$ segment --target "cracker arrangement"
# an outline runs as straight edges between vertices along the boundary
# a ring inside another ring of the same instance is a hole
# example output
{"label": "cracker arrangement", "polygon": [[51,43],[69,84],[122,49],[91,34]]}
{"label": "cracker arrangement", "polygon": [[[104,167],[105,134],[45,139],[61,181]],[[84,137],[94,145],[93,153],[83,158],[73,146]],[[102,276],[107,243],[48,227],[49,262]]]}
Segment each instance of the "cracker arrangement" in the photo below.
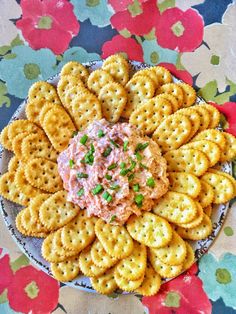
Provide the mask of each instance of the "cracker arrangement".
{"label": "cracker arrangement", "polygon": [[[3,197],[24,207],[16,216],[16,227],[25,236],[44,238],[41,255],[51,264],[51,273],[57,280],[65,282],[72,280],[81,274],[90,277],[92,287],[102,294],[109,294],[118,289],[129,292],[133,291],[148,296],[158,293],[163,278],[173,278],[189,268],[194,263],[194,252],[188,240],[196,241],[206,239],[212,232],[211,215],[215,204],[225,203],[236,196],[236,183],[233,177],[219,170],[218,163],[229,161],[236,157],[236,139],[232,135],[218,130],[220,114],[213,106],[203,103],[196,105],[196,92],[190,85],[179,82],[175,84],[169,71],[159,66],[143,69],[131,75],[128,62],[120,55],[112,55],[105,60],[101,68],[90,73],[88,69],[78,62],[69,62],[62,68],[57,88],[48,82],[38,82],[32,85],[28,94],[28,101],[25,109],[27,120],[17,120],[5,127],[1,133],[0,141],[4,148],[15,153],[8,164],[8,171],[0,177],[0,193]],[[151,211],[141,211],[140,215],[133,214],[124,225],[118,225],[113,222],[108,223],[98,217],[88,217],[87,212],[67,200],[67,192],[63,187],[63,182],[58,171],[57,159],[59,154],[67,148],[70,140],[77,132],[85,129],[94,121],[103,118],[112,123],[126,120],[143,134],[149,136],[158,144],[167,163],[169,184],[168,191],[156,201]]]}

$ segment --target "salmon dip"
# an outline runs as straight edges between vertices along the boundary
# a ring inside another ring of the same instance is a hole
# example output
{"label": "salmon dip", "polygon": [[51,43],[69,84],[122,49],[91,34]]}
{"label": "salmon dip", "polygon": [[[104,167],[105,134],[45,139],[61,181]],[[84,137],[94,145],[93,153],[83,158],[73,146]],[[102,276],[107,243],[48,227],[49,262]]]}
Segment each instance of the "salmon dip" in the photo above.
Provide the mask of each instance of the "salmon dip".
{"label": "salmon dip", "polygon": [[58,161],[58,170],[63,182],[64,187],[68,192],[67,200],[76,204],[82,209],[86,209],[88,216],[96,216],[101,218],[108,223],[121,225],[125,223],[131,214],[141,215],[141,211],[150,211],[157,199],[167,192],[169,183],[167,176],[167,166],[166,161],[162,156],[159,147],[156,142],[141,133],[136,127],[126,123],[120,123],[112,124],[103,119],[92,123],[84,130],[76,134],[70,141],[68,148],[59,154]]}

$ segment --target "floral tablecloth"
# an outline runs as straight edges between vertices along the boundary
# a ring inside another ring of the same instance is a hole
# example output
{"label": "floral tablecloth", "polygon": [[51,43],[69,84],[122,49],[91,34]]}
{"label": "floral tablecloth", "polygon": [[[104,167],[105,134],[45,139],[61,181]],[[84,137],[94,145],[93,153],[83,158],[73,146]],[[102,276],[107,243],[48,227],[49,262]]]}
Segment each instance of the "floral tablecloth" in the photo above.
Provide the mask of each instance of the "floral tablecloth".
{"label": "floral tablecloth", "polygon": [[[104,58],[116,52],[122,52],[132,59],[148,63],[152,65],[161,64],[168,68],[173,74],[190,84],[194,85],[200,95],[217,106],[222,112],[221,126],[236,136],[236,78],[236,3],[232,0],[84,0],[0,0],[0,130],[5,126],[15,110],[27,94],[28,89],[33,82],[46,79],[59,71],[65,63],[72,59],[82,62]],[[186,273],[163,285],[158,295],[141,299],[134,295],[114,296],[107,297],[75,290],[59,283],[36,268],[20,251],[9,235],[1,218],[0,226],[0,313],[34,313],[111,314],[122,313],[126,314],[199,313],[236,313],[236,203],[232,205],[220,234],[208,253]],[[232,166],[236,177],[236,163]]]}

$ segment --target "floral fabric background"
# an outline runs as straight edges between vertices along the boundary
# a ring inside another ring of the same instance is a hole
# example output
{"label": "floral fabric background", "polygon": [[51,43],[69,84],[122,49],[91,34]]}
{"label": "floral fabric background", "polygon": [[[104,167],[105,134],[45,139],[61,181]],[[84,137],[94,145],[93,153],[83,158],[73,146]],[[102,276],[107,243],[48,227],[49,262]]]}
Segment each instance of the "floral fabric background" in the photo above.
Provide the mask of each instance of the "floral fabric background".
{"label": "floral fabric background", "polygon": [[[67,61],[74,60],[81,62],[102,59],[116,52],[121,52],[132,59],[154,65],[159,64],[165,66],[175,75],[195,87],[200,95],[215,105],[222,113],[221,126],[236,137],[236,42],[235,38],[236,20],[236,2],[231,0],[94,0],[0,0],[0,130],[5,126],[17,107],[27,95],[28,89],[33,82],[46,79],[58,72]],[[0,313],[90,313],[95,314],[122,313],[149,314],[176,313],[186,314],[209,313],[236,313],[236,204],[232,206],[219,236],[207,254],[186,273],[163,285],[157,296],[141,298],[133,295],[107,297],[83,292],[64,286],[34,267],[15,245],[1,219],[0,224],[0,276]],[[236,177],[236,163],[233,163],[234,174]]]}

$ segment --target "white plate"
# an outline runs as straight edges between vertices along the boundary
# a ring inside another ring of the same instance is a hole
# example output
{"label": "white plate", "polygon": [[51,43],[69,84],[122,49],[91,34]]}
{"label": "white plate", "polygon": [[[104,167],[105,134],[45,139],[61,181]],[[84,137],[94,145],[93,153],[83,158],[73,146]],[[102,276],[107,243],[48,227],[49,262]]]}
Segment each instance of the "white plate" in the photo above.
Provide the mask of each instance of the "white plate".
{"label": "white plate", "polygon": [[[0,206],[3,217],[9,231],[17,244],[27,257],[41,269],[48,274],[51,275],[49,264],[41,255],[41,251],[42,239],[30,237],[26,237],[19,233],[15,225],[15,220],[17,213],[21,210],[22,206],[13,203],[3,198],[1,198]],[[195,253],[195,258],[198,259],[207,251],[219,232],[221,228],[227,212],[229,205],[229,203],[215,206],[211,219],[213,224],[213,232],[207,239],[200,241],[194,241],[191,243]],[[75,288],[91,292],[96,292],[91,286],[89,278],[81,276],[65,284]],[[12,153],[4,149],[0,145],[0,174],[6,173],[9,160],[12,156]],[[26,99],[18,108],[9,122],[19,119],[25,119],[25,109]],[[148,67],[148,65],[139,62],[133,61],[129,63],[133,72]],[[92,71],[102,66],[102,61],[94,61],[85,64],[87,68]],[[232,167],[231,163],[224,163],[221,170],[230,174],[232,173]],[[55,85],[56,85],[60,76],[58,74],[47,81]],[[197,103],[204,101],[200,98],[197,98]],[[174,78],[174,82],[179,80]]]}

